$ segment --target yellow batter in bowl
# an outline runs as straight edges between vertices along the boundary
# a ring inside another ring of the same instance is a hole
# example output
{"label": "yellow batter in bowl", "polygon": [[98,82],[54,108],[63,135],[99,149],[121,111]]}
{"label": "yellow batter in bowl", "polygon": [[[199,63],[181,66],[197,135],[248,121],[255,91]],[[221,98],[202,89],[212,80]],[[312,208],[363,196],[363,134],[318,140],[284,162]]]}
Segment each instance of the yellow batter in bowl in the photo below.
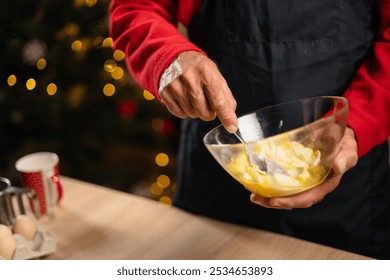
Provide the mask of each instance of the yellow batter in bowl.
{"label": "yellow batter in bowl", "polygon": [[231,161],[227,166],[227,171],[250,191],[266,197],[286,196],[301,192],[311,188],[323,182],[328,174],[328,169],[321,165],[321,152],[305,146],[295,141],[290,141],[287,135],[279,135],[278,142],[273,139],[267,139],[257,142],[253,149],[253,154],[259,154],[266,158],[274,161],[286,170],[288,174],[284,174],[278,173],[271,175],[258,169],[258,168],[250,163],[247,151],[244,149],[233,156]]}

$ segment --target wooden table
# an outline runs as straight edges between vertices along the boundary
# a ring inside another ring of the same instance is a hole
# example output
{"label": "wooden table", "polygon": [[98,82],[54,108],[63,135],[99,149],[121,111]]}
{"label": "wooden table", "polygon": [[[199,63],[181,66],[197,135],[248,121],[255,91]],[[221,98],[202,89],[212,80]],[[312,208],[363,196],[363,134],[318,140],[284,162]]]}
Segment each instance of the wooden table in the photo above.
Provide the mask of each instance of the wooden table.
{"label": "wooden table", "polygon": [[164,205],[152,200],[129,194],[66,177],[61,177],[64,188],[64,196],[61,207],[57,211],[55,219],[44,224],[57,241],[57,251],[43,258],[48,259],[94,260],[125,259],[154,259],[158,260],[171,259],[297,259],[367,259],[366,257],[289,237],[268,232],[225,223],[191,214],[171,206]]}

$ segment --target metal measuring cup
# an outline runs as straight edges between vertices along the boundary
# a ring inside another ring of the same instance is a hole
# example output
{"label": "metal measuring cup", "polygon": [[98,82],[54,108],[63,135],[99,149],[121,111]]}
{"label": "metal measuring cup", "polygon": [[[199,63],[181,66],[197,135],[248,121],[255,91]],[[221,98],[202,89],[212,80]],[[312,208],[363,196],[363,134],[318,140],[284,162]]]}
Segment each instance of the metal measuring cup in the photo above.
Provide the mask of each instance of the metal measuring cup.
{"label": "metal measuring cup", "polygon": [[4,224],[8,226],[13,225],[16,218],[16,213],[21,214],[26,214],[26,209],[22,198],[25,195],[28,199],[34,215],[38,218],[40,214],[39,210],[39,206],[35,191],[29,188],[17,187],[11,186],[11,182],[6,178],[0,176],[0,224]]}

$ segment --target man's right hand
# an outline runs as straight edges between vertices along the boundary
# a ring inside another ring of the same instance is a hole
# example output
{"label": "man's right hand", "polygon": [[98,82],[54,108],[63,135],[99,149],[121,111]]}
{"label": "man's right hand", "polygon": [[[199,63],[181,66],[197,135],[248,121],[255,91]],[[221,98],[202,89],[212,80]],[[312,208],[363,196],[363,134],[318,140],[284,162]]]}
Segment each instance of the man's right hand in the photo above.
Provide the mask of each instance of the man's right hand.
{"label": "man's right hand", "polygon": [[205,121],[211,121],[217,116],[227,131],[231,133],[237,132],[238,124],[237,117],[235,113],[237,104],[228,86],[226,81],[218,69],[215,63],[206,56],[196,51],[188,51],[180,54],[178,60],[182,69],[182,74],[166,85],[160,93],[161,100],[172,114],[180,118],[184,118],[188,117],[195,118],[199,118]]}

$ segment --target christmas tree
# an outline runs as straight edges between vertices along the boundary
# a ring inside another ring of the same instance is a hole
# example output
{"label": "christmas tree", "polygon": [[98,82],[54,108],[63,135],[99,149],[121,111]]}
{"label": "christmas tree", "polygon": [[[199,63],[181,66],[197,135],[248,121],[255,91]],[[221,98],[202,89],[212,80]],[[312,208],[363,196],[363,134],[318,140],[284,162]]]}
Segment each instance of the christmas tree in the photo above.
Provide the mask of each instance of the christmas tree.
{"label": "christmas tree", "polygon": [[168,201],[174,189],[177,122],[150,93],[144,92],[131,78],[127,73],[123,52],[112,49],[112,41],[108,33],[108,0],[41,0],[31,1],[18,0],[14,1],[1,1],[0,6],[0,43],[1,47],[0,84],[0,176],[8,178],[16,185],[20,182],[14,166],[15,161],[22,156],[37,151],[55,151],[60,157],[60,168],[61,174],[118,189]]}

